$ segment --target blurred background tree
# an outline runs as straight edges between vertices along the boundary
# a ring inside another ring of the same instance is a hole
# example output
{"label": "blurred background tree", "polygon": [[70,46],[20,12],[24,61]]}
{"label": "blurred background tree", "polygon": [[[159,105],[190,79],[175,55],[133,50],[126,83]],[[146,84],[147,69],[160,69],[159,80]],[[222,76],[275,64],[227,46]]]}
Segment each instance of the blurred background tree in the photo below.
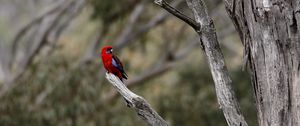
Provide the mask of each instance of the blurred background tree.
{"label": "blurred background tree", "polygon": [[[200,47],[197,43],[198,39],[193,30],[180,21],[171,16],[165,11],[155,6],[152,1],[134,0],[29,0],[20,1],[0,0],[0,78],[1,86],[0,125],[6,126],[29,125],[45,125],[66,126],[70,125],[99,126],[138,126],[145,125],[135,114],[132,110],[126,108],[123,101],[104,78],[104,71],[98,54],[102,45],[113,45],[124,64],[130,78],[127,82],[129,88],[146,98],[151,104],[170,125],[179,126],[224,126],[226,122],[217,103],[213,82],[207,65],[202,56],[199,56]],[[209,11],[215,22],[219,39],[221,43],[230,72],[233,78],[235,89],[244,114],[249,125],[256,125],[256,118],[251,91],[249,75],[241,70],[242,60],[242,46],[232,24],[225,11],[222,1],[218,0],[206,0]],[[186,13],[190,13],[186,8],[185,1],[168,1]]]}

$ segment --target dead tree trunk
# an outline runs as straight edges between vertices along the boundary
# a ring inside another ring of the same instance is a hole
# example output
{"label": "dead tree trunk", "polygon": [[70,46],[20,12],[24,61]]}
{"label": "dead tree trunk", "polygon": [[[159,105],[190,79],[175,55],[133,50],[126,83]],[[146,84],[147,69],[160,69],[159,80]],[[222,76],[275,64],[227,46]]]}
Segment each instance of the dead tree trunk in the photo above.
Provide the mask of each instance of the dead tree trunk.
{"label": "dead tree trunk", "polygon": [[299,64],[300,55],[300,4],[299,0],[225,0],[226,8],[238,31],[245,47],[245,57],[248,61],[250,67],[253,89],[256,102],[258,120],[259,126],[300,126],[300,62]]}

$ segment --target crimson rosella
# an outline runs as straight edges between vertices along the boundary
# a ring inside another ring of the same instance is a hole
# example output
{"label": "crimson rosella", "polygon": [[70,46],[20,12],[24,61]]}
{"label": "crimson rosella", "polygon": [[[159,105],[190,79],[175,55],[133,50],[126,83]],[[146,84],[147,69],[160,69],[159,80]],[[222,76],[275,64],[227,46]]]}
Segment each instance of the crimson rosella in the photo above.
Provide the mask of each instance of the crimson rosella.
{"label": "crimson rosella", "polygon": [[106,69],[108,73],[111,73],[117,76],[122,82],[124,77],[124,79],[125,79],[129,78],[128,77],[123,68],[123,66],[121,62],[120,61],[117,56],[113,55],[113,51],[112,46],[104,46],[101,51],[101,55],[103,64],[105,69]]}

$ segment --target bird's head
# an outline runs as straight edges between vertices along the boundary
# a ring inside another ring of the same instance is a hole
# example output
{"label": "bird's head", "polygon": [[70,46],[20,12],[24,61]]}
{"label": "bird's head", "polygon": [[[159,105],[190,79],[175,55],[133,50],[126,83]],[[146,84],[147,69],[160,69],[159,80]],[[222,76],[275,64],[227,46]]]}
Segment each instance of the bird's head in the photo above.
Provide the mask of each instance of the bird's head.
{"label": "bird's head", "polygon": [[113,53],[113,49],[112,46],[104,46],[101,51],[101,54],[112,54]]}

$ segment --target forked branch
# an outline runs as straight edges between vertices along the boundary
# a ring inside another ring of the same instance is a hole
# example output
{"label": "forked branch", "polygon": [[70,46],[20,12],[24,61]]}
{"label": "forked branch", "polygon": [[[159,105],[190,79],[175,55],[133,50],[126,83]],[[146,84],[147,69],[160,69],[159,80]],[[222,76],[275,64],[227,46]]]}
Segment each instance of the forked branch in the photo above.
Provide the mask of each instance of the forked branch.
{"label": "forked branch", "polygon": [[[215,85],[215,88],[219,105],[222,110],[227,122],[228,126],[247,126],[247,123],[244,118],[240,110],[240,107],[237,101],[234,91],[232,87],[232,81],[229,75],[221,49],[217,38],[216,33],[212,19],[208,15],[206,6],[202,0],[186,0],[188,7],[192,10],[195,20],[192,24],[186,22],[187,16],[178,15],[178,10],[174,9],[169,9],[165,7],[169,7],[168,3],[163,0],[155,0],[154,2],[165,9],[172,14],[182,20],[189,24],[198,34],[200,38],[200,43],[206,56]],[[195,28],[194,22],[199,26]]]}

